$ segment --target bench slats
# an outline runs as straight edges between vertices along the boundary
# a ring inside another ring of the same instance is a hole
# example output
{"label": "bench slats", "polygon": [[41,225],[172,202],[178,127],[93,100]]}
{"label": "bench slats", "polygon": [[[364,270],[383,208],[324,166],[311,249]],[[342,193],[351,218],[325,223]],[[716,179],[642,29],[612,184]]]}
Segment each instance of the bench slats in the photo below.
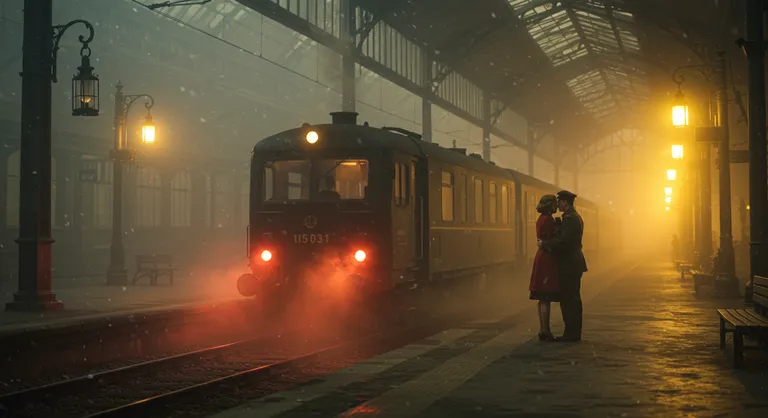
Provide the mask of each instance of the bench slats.
{"label": "bench slats", "polygon": [[754,293],[752,296],[753,302],[757,304],[761,305],[765,307],[768,307],[768,297],[767,297],[763,295]]}
{"label": "bench slats", "polygon": [[768,327],[768,317],[764,317],[764,316],[754,311],[755,310],[747,309],[749,310],[744,310],[744,311],[743,315],[750,318],[753,322],[759,324],[759,326],[764,327]]}
{"label": "bench slats", "polygon": [[733,325],[737,327],[743,327],[747,326],[741,319],[733,315],[731,311],[734,311],[731,309],[718,309],[717,311],[719,315],[723,317],[726,321]]}
{"label": "bench slats", "polygon": [[768,289],[768,278],[760,276],[753,276],[753,280],[755,285],[755,287],[760,286],[764,287],[764,288]]}
{"label": "bench slats", "polygon": [[754,318],[749,314],[750,310],[744,309],[735,309],[730,311],[734,316],[738,318],[746,325],[750,327],[761,327],[766,325],[760,320]]}

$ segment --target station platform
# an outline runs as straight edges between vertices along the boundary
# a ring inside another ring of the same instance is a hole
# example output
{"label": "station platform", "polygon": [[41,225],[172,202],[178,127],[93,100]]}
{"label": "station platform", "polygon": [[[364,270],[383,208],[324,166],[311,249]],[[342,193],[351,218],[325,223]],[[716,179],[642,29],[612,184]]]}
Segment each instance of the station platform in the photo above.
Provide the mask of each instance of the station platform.
{"label": "station platform", "polygon": [[[703,416],[768,417],[768,362],[764,352],[750,351],[742,370],[733,370],[728,357],[719,349],[717,308],[743,306],[743,300],[695,298],[690,281],[682,281],[670,263],[653,263],[585,275],[583,281],[584,325],[583,340],[576,343],[539,342],[535,302],[528,300],[526,291],[510,298],[508,310],[495,318],[468,323],[344,369],[303,386],[275,394],[218,414],[214,418],[268,417],[295,418],[343,416],[414,417],[440,418],[465,417],[598,417]],[[553,330],[557,336],[562,330],[559,308],[553,310]]]}
{"label": "station platform", "polygon": [[0,284],[0,338],[10,334],[44,329],[69,327],[75,324],[91,321],[102,321],[106,318],[119,317],[163,311],[179,310],[202,305],[218,304],[245,299],[236,290],[236,274],[224,271],[215,271],[204,275],[180,274],[175,277],[174,284],[170,285],[167,278],[160,278],[157,286],[150,286],[146,278],[135,285],[119,286],[106,286],[104,277],[67,278],[54,280],[53,289],[58,299],[64,303],[64,310],[40,312],[17,312],[5,310],[5,303],[12,300],[17,283],[4,279]]}

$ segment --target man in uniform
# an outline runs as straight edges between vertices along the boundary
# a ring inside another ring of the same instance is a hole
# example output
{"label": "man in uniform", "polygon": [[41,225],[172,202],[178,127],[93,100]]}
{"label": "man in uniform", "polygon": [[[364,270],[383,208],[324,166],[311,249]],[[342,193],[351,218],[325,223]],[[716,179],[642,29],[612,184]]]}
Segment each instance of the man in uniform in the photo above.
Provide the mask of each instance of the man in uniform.
{"label": "man in uniform", "polygon": [[560,233],[555,238],[537,242],[539,246],[548,250],[555,254],[558,261],[559,279],[562,293],[561,310],[565,327],[564,335],[555,341],[571,342],[580,341],[582,329],[582,303],[580,295],[581,280],[583,273],[587,271],[587,266],[582,250],[582,241],[584,226],[582,218],[576,211],[573,205],[577,194],[563,190],[557,193],[558,207],[562,214],[562,221],[559,229]]}

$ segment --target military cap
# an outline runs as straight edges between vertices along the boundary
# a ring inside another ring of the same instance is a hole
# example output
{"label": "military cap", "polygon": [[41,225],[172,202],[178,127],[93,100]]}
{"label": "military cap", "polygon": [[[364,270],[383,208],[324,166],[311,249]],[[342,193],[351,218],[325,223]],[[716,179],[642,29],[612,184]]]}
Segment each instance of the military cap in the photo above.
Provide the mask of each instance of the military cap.
{"label": "military cap", "polygon": [[576,199],[577,195],[569,191],[565,190],[562,190],[557,193],[557,196],[558,200],[571,200]]}

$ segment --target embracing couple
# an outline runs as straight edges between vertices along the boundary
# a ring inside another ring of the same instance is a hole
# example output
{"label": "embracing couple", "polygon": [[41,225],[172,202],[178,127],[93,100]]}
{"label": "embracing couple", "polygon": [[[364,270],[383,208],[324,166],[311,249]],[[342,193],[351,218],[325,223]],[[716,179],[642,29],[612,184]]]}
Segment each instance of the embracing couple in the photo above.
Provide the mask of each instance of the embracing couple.
{"label": "embracing couple", "polygon": [[[540,324],[539,341],[577,342],[581,340],[582,322],[582,305],[580,291],[582,274],[587,271],[586,261],[582,252],[583,220],[574,207],[575,194],[564,190],[554,195],[543,195],[536,209],[541,214],[536,223],[536,230],[539,248],[535,256],[530,284],[530,299],[539,301],[538,310]],[[554,337],[550,329],[551,302],[559,302],[565,327],[563,337]],[[559,209],[563,215],[556,221],[553,216]]]}

